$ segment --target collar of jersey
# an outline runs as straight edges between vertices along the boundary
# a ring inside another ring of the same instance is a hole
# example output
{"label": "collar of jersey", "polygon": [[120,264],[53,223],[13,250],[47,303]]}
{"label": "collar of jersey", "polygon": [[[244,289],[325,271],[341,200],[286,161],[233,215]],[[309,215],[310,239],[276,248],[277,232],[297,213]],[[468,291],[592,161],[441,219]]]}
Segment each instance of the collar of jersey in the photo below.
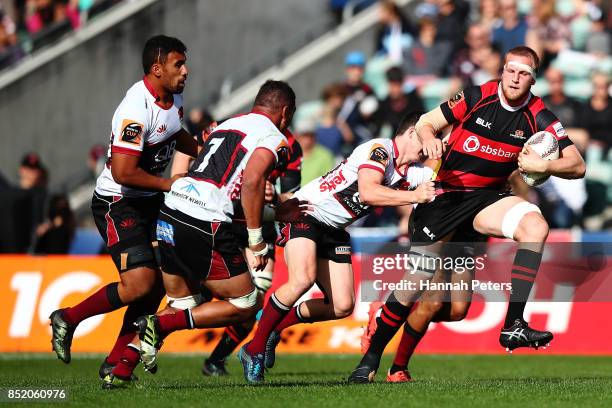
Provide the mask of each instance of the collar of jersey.
{"label": "collar of jersey", "polygon": [[502,93],[501,84],[501,80],[498,85],[498,91],[497,91],[500,102],[500,103],[504,109],[511,112],[515,112],[521,109],[528,104],[532,96],[532,92],[529,92],[528,96],[524,102],[524,103],[519,106],[514,107],[509,105],[505,102],[504,101]]}
{"label": "collar of jersey", "polygon": [[159,103],[160,99],[160,97],[147,79],[145,74],[145,76],[143,76],[143,82],[147,90],[155,100],[155,104],[161,108],[165,110],[167,110],[171,108],[166,108]]}
{"label": "collar of jersey", "polygon": [[270,115],[269,114],[259,110],[253,110],[249,113],[254,114],[256,114],[264,116],[269,119],[269,120],[273,122],[273,121]]}

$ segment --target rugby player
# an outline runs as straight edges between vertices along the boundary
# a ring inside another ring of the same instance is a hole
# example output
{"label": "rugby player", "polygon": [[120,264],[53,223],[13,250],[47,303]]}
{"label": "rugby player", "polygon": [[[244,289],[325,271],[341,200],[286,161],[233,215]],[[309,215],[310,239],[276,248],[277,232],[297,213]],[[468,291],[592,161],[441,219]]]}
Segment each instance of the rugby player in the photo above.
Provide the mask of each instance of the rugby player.
{"label": "rugby player", "polygon": [[[282,171],[286,167],[289,154],[287,139],[282,133],[290,122],[295,110],[295,94],[289,85],[280,81],[268,81],[259,89],[251,113],[225,121],[209,135],[188,174],[174,182],[159,212],[157,235],[161,257],[162,277],[168,300],[168,307],[155,315],[142,316],[136,319],[140,339],[125,348],[119,363],[104,380],[103,388],[115,388],[129,385],[132,373],[140,358],[148,371],[156,372],[156,355],[163,338],[177,330],[200,328],[221,327],[251,319],[259,309],[261,300],[249,274],[249,269],[231,227],[234,210],[232,200],[240,196],[246,222],[249,247],[253,255],[250,267],[255,270],[262,270],[266,265],[269,249],[262,236],[262,216],[266,178],[276,168]],[[201,303],[201,283],[220,301]]]}
{"label": "rugby player", "polygon": [[[301,171],[302,151],[300,145],[290,131],[286,129],[284,133],[288,141],[290,152],[287,168],[282,172],[276,169],[270,175],[266,183],[266,190],[265,201],[267,214],[274,210],[271,206],[277,206],[292,196],[301,184]],[[209,357],[204,360],[201,371],[205,376],[221,376],[229,374],[225,367],[227,358],[250,333],[257,319],[253,318],[243,322],[226,327],[220,339]],[[254,284],[263,296],[271,286],[272,282],[275,263],[275,244],[277,237],[276,226],[272,220],[264,220],[262,227],[264,240],[269,248],[269,257],[264,270],[250,270]],[[244,215],[238,216],[241,212],[240,199],[234,200],[235,214],[232,224],[233,231],[249,262],[253,256],[248,246],[248,238]]]}
{"label": "rugby player", "polygon": [[71,361],[70,350],[74,332],[80,322],[92,316],[111,312],[128,304],[116,343],[102,365],[99,373],[102,379],[117,364],[123,349],[135,335],[134,321],[139,316],[156,311],[163,296],[163,290],[159,276],[157,245],[155,237],[156,222],[164,191],[169,191],[172,183],[177,177],[165,178],[161,176],[176,149],[194,157],[197,155],[197,143],[182,127],[183,117],[183,92],[188,74],[185,45],[178,39],[161,35],[150,38],[145,44],[142,57],[144,77],[129,89],[113,115],[107,164],[98,178],[92,201],[92,209],[95,222],[119,273],[120,280],[106,285],[77,305],[51,313],[52,348],[65,364]]}
{"label": "rugby player", "polygon": [[[440,160],[436,180],[439,194],[433,202],[417,206],[413,215],[413,242],[427,245],[411,249],[426,259],[437,257],[444,241],[475,242],[486,236],[505,237],[519,242],[519,248],[514,259],[511,276],[512,291],[504,324],[499,337],[500,344],[509,351],[519,347],[535,347],[547,345],[553,337],[551,333],[532,329],[523,318],[523,312],[541,261],[541,254],[549,229],[537,206],[529,203],[505,190],[506,179],[517,169],[529,173],[542,173],[570,179],[584,177],[585,163],[557,118],[545,106],[541,99],[529,92],[535,80],[539,59],[536,53],[527,46],[512,48],[505,56],[501,79],[466,89],[421,118],[417,124],[417,131],[424,141],[424,150],[430,159]],[[383,307],[367,352],[349,378],[349,382],[366,383],[373,380],[384,348],[408,316],[414,301],[420,293],[416,291],[411,293],[395,291],[391,293]],[[442,301],[420,302],[404,333],[411,337],[415,347],[435,315],[443,308]],[[560,156],[557,160],[544,160],[525,143],[532,134],[544,130],[554,134],[559,146]],[[453,125],[447,148],[434,136],[447,125]],[[435,271],[423,269],[415,273],[429,280]],[[470,302],[464,302],[465,311],[454,310],[456,318],[464,316]],[[406,367],[394,367],[401,370]]]}
{"label": "rugby player", "polygon": [[[273,293],[265,307],[252,341],[241,348],[238,357],[243,366],[246,380],[250,383],[261,383],[264,379],[264,366],[270,368],[274,365],[275,351],[282,330],[294,324],[345,318],[352,313],[355,299],[351,259],[350,235],[344,228],[370,212],[373,206],[397,206],[427,202],[434,197],[434,188],[431,179],[432,170],[419,165],[422,151],[422,143],[414,127],[421,113],[412,113],[404,119],[393,139],[374,139],[357,147],[349,158],[323,176],[310,182],[297,191],[293,200],[307,200],[312,207],[310,213],[299,221],[281,224],[279,245],[284,246],[288,270],[288,281]],[[325,295],[325,299],[312,299],[292,307],[316,282]]]}

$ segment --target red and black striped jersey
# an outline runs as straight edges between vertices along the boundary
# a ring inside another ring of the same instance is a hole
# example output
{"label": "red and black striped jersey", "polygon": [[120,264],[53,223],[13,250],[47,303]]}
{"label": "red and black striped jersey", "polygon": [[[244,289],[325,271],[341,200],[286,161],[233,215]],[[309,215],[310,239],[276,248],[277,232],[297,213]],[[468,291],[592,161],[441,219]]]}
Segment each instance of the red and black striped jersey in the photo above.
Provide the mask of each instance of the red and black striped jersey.
{"label": "red and black striped jersey", "polygon": [[301,168],[303,153],[300,145],[293,134],[287,129],[283,133],[287,139],[289,147],[289,157],[287,165],[284,170],[276,169],[272,172],[268,178],[268,180],[274,184],[278,179],[280,186],[280,193],[293,192],[300,188],[301,180]]}
{"label": "red and black striped jersey", "polygon": [[554,114],[546,108],[541,98],[531,94],[522,106],[512,107],[500,99],[501,85],[499,81],[491,81],[482,85],[467,88],[440,106],[447,121],[453,126],[449,139],[447,149],[442,158],[435,180],[441,189],[456,190],[487,188],[502,188],[510,175],[517,167],[518,156],[526,141],[535,133],[545,130],[553,134],[558,141],[560,150],[572,144],[560,122]]}

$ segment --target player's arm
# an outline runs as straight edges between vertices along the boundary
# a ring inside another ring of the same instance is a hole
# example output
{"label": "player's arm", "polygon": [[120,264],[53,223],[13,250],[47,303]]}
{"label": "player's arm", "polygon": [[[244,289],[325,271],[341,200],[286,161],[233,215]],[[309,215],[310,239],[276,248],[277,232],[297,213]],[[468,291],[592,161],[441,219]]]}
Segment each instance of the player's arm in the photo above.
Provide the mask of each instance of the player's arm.
{"label": "player's arm", "polygon": [[172,184],[179,176],[174,176],[170,179],[157,176],[150,174],[145,171],[138,165],[140,157],[136,155],[112,152],[112,161],[111,172],[114,180],[119,184],[130,187],[148,190],[169,191]]}
{"label": "player's arm", "polygon": [[360,201],[366,205],[377,206],[399,206],[416,203],[422,203],[431,201],[435,197],[434,183],[429,181],[421,184],[413,191],[395,190],[382,185],[384,176],[381,171],[369,167],[365,167],[358,170],[358,185]]}
{"label": "player's arm", "polygon": [[440,131],[450,124],[443,113],[439,106],[421,116],[415,126],[415,130],[423,142],[423,152],[428,158],[436,160],[440,159],[444,149],[444,145],[442,141],[436,137]]}
{"label": "player's arm", "polygon": [[265,256],[267,252],[267,244],[264,242],[262,232],[262,212],[265,200],[265,191],[266,181],[269,175],[275,166],[276,158],[273,152],[265,148],[257,148],[250,157],[243,173],[241,192],[241,203],[245,216],[248,234],[248,239],[249,247],[253,253],[255,259],[251,265],[254,270],[260,270],[264,268],[266,264]]}
{"label": "player's arm", "polygon": [[196,158],[198,153],[198,146],[197,142],[193,136],[183,129],[181,129],[177,132],[176,139],[176,150],[194,158]]}
{"label": "player's arm", "polygon": [[567,179],[575,179],[584,177],[586,170],[586,165],[581,155],[572,143],[561,150],[559,158],[554,160],[547,160],[543,159],[535,152],[531,146],[526,145],[521,152],[518,159],[518,167],[520,171],[527,173],[543,173]]}

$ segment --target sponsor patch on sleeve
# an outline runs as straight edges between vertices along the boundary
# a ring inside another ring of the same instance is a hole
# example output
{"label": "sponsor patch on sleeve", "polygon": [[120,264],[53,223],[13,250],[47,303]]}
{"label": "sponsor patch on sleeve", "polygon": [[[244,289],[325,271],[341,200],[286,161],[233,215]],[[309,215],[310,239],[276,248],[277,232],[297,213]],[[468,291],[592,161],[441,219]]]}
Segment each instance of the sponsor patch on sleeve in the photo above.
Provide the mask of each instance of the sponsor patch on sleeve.
{"label": "sponsor patch on sleeve", "polygon": [[554,130],[557,137],[562,137],[566,136],[566,132],[561,122],[557,122],[553,124],[553,130]]}
{"label": "sponsor patch on sleeve", "polygon": [[124,119],[121,126],[120,141],[136,145],[140,145],[142,140],[144,129],[144,125],[136,121],[129,119]]}
{"label": "sponsor patch on sleeve", "polygon": [[448,100],[448,106],[451,110],[452,109],[459,103],[464,99],[464,95],[463,91],[461,91],[457,93],[452,97]]}
{"label": "sponsor patch on sleeve", "polygon": [[276,168],[282,170],[286,169],[289,163],[290,155],[290,149],[286,141],[282,140],[276,148],[276,152],[278,159]]}
{"label": "sponsor patch on sleeve", "polygon": [[369,155],[369,160],[380,164],[385,167],[387,166],[389,159],[389,154],[385,148],[385,147],[380,144],[374,144],[371,148]]}

